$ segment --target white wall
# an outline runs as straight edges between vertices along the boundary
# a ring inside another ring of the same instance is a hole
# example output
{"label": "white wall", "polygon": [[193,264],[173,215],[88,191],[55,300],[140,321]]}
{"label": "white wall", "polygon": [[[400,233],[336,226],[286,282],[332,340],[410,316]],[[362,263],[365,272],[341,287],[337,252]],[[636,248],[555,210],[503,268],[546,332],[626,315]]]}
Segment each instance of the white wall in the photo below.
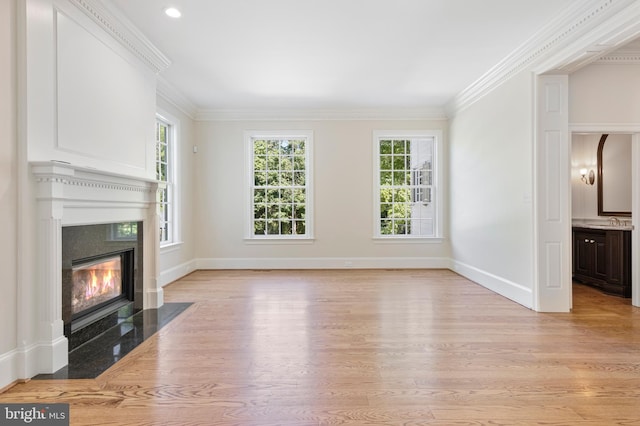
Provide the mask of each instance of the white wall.
{"label": "white wall", "polygon": [[16,124],[17,116],[16,93],[16,21],[15,0],[0,1],[0,224],[0,270],[2,274],[0,281],[0,322],[2,329],[0,336],[0,390],[18,378],[13,364],[14,360],[13,352],[17,347],[17,205],[17,145]]}
{"label": "white wall", "polygon": [[595,185],[587,185],[581,180],[580,169],[585,168],[589,170],[593,170],[597,177],[597,153],[599,141],[601,137],[601,133],[572,135],[571,156],[572,203],[571,207],[573,220],[581,221],[598,220],[597,207],[597,178]]}
{"label": "white wall", "polygon": [[169,114],[178,121],[177,148],[177,171],[178,215],[181,220],[178,224],[179,232],[178,243],[161,249],[159,262],[160,272],[160,285],[165,285],[195,270],[195,236],[194,215],[198,209],[193,207],[198,203],[195,191],[195,174],[194,169],[195,155],[192,147],[196,145],[195,136],[195,122],[188,116],[162,97],[157,98],[158,111]]}
{"label": "white wall", "polygon": [[[378,242],[373,240],[373,202],[372,139],[374,130],[388,130],[435,129],[445,131],[445,162],[446,158],[446,121],[389,121],[341,120],[327,121],[213,121],[197,123],[199,152],[196,156],[197,208],[195,221],[197,225],[197,251],[200,267],[230,268],[237,267],[346,267],[388,267],[447,266],[450,253],[448,241],[436,243],[402,243]],[[245,202],[243,198],[244,168],[244,149],[243,130],[285,130],[309,129],[314,131],[314,153],[315,241],[311,244],[276,244],[248,243],[244,241],[244,218]]]}
{"label": "white wall", "polygon": [[570,117],[570,125],[587,124],[636,124],[640,124],[640,64],[616,64],[596,63],[585,67],[570,75],[569,81]]}
{"label": "white wall", "polygon": [[468,108],[459,113],[452,119],[450,129],[450,212],[451,240],[455,270],[479,283],[528,307],[532,307],[533,271],[533,208],[532,204],[533,124],[533,112],[532,77],[530,73],[524,72],[507,81],[495,90]]}

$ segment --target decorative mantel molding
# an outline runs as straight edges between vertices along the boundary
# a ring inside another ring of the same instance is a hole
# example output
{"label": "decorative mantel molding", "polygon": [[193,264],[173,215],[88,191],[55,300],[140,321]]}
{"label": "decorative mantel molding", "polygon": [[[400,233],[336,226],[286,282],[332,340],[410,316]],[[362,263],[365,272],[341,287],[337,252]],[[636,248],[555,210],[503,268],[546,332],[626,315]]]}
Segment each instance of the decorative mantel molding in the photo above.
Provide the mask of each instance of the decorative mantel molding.
{"label": "decorative mantel molding", "polygon": [[153,197],[148,200],[153,200],[157,191],[157,186],[161,183],[155,180],[133,177],[81,167],[74,166],[67,163],[57,162],[34,162],[30,164],[37,183],[42,184],[58,184],[70,186],[87,188],[93,190],[118,191],[147,193]]}

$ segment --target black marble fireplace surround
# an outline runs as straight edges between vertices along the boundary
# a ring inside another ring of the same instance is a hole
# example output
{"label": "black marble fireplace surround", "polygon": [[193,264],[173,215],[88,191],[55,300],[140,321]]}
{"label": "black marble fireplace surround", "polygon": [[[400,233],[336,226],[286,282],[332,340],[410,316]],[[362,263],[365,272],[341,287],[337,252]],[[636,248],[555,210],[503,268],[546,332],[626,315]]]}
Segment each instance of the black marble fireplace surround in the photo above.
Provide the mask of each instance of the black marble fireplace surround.
{"label": "black marble fireplace surround", "polygon": [[[69,342],[69,351],[72,351],[81,345],[126,320],[143,309],[142,290],[142,223],[122,226],[115,223],[105,224],[62,227],[62,317],[64,324],[64,333]],[[122,257],[122,270],[125,290],[122,296],[83,315],[72,313],[72,268],[79,262],[108,254],[114,254]],[[127,232],[123,233],[124,228]]]}
{"label": "black marble fireplace surround", "polygon": [[[132,227],[130,222],[124,225],[116,223],[62,227],[62,317],[64,324],[64,333],[68,340],[69,355],[67,365],[54,373],[37,375],[34,379],[84,379],[95,378],[126,355],[189,307],[192,303],[166,303],[158,309],[143,310],[143,247],[142,222],[136,222]],[[114,253],[123,253],[121,262],[125,264],[130,263],[132,271],[131,286],[128,292],[113,303],[84,315],[82,312],[72,314],[72,275],[73,267]]]}

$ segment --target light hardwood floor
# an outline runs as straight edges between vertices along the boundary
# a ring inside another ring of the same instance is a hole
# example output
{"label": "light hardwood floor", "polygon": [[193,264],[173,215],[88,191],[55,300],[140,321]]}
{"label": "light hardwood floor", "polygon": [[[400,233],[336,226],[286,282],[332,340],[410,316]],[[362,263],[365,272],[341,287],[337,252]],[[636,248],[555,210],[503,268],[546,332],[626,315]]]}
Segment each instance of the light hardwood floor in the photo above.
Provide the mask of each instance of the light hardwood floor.
{"label": "light hardwood floor", "polygon": [[72,424],[153,425],[478,425],[640,425],[640,309],[631,306],[629,300],[604,295],[581,285],[575,285],[573,314],[540,314],[529,310],[446,270],[343,270],[337,271],[198,271],[165,288],[166,302],[194,301],[193,306],[95,380],[33,381],[16,386],[0,396],[0,402],[70,402]]}

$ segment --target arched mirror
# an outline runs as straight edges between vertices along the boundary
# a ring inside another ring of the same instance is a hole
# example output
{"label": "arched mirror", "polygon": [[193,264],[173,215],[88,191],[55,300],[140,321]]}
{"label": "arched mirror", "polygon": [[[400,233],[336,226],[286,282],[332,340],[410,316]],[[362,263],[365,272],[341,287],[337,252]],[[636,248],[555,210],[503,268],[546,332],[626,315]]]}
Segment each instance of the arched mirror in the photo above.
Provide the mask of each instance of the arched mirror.
{"label": "arched mirror", "polygon": [[631,188],[632,183],[631,174],[631,144],[632,138],[630,134],[603,134],[599,142],[597,154],[597,167],[598,177],[597,181],[598,203],[598,216],[631,216],[632,193]]}

